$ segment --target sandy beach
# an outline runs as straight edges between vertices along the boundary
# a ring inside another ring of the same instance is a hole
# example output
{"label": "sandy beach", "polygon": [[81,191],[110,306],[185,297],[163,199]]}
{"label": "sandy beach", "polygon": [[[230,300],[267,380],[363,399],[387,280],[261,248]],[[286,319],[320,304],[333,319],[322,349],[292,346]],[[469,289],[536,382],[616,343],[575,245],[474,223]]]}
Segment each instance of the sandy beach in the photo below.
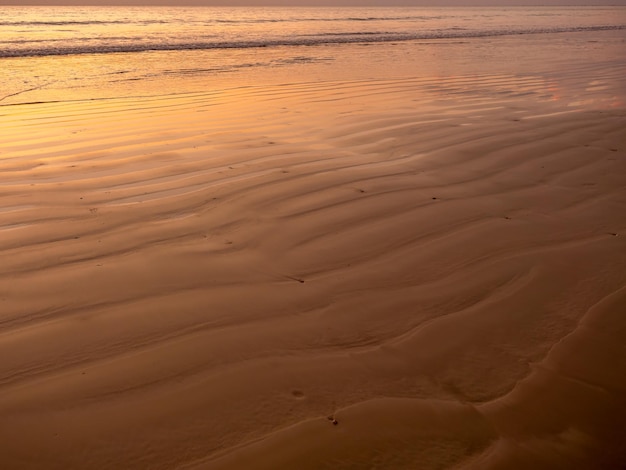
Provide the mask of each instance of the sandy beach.
{"label": "sandy beach", "polygon": [[329,66],[325,80],[281,82],[116,98],[70,99],[0,106],[0,455],[5,469],[617,469],[626,464],[626,140],[625,61],[618,57],[591,65],[563,59],[553,74],[508,71],[458,69],[387,78],[337,77]]}

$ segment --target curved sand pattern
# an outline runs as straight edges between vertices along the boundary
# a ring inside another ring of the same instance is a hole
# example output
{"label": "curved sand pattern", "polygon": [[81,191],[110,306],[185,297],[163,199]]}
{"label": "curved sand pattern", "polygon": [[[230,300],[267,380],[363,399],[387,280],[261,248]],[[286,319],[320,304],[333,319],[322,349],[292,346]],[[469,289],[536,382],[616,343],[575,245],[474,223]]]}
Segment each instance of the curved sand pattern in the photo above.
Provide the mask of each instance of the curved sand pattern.
{"label": "curved sand pattern", "polygon": [[[13,137],[0,145],[0,236],[0,451],[7,468],[452,468],[607,468],[625,461],[626,383],[623,314],[626,310],[626,149],[624,108],[601,99],[595,109],[562,106],[536,77],[468,76],[431,81],[424,79],[303,84],[135,99],[33,104],[0,107],[0,126]],[[571,80],[623,76],[624,67],[580,71]]]}

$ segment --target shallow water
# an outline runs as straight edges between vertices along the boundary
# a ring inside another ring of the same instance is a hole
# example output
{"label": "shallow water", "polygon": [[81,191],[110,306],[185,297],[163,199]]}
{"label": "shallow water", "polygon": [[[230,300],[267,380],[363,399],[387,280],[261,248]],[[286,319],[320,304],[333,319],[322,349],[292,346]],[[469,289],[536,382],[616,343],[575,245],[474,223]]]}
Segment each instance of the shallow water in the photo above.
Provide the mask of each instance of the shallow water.
{"label": "shallow water", "polygon": [[[4,73],[0,104],[159,94],[175,92],[202,91],[211,88],[338,79],[362,79],[445,75],[451,70],[473,73],[506,73],[532,58],[533,69],[543,54],[547,67],[558,67],[557,56],[568,60],[574,55],[582,60],[597,61],[624,48],[623,34],[626,29],[626,7],[584,8],[254,8],[0,7],[0,65]],[[331,65],[334,76],[327,77]]]}

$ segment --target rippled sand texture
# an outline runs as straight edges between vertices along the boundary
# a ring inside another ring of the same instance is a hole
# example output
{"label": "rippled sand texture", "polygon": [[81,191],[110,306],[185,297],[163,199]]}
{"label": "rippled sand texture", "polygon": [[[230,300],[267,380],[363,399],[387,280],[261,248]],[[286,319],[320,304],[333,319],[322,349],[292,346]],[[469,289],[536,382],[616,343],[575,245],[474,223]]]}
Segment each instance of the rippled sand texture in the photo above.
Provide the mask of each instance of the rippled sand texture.
{"label": "rippled sand texture", "polygon": [[559,83],[532,76],[466,76],[444,79],[364,81],[249,88],[193,94],[0,107],[0,128],[12,138],[0,142],[0,452],[3,469],[94,469],[362,469],[615,468],[626,461],[626,183],[626,114],[623,101],[608,92],[602,81],[620,82],[625,67],[573,70],[569,80],[587,88],[585,108],[563,101]]}

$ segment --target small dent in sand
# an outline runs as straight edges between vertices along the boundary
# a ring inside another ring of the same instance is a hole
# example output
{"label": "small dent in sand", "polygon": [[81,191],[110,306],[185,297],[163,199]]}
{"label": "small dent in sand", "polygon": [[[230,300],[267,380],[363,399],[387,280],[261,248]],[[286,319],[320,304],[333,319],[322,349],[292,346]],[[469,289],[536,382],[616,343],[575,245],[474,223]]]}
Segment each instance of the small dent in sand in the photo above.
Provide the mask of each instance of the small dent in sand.
{"label": "small dent in sand", "polygon": [[305,396],[304,392],[298,389],[294,389],[291,393],[293,396],[294,397],[299,399],[303,399]]}

